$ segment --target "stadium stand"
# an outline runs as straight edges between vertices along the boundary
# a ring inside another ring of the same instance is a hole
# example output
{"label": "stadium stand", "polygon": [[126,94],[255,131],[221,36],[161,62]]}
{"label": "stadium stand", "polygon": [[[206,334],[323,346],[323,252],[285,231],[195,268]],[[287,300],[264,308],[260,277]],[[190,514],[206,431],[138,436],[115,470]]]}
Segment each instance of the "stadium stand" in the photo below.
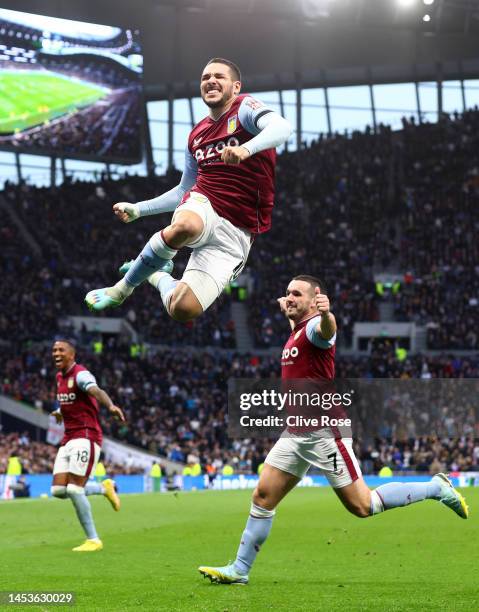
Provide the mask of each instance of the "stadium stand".
{"label": "stadium stand", "polygon": [[[249,320],[257,347],[279,346],[284,336],[283,318],[278,312],[276,299],[292,275],[317,270],[325,280],[340,323],[344,346],[351,343],[353,322],[379,320],[378,299],[374,287],[374,272],[393,269],[403,280],[401,290],[395,297],[395,320],[419,322],[428,328],[428,349],[479,349],[476,328],[479,320],[477,262],[479,258],[474,234],[478,224],[473,212],[477,206],[477,111],[433,124],[416,125],[405,122],[404,131],[395,134],[385,127],[379,134],[361,133],[315,142],[300,152],[281,155],[278,167],[278,189],[273,231],[256,239],[247,265],[255,285],[248,302]],[[7,185],[4,195],[10,205],[16,207],[30,231],[37,237],[46,255],[42,267],[35,262],[36,269],[53,266],[70,290],[62,293],[65,310],[74,315],[82,308],[82,296],[90,287],[113,282],[115,266],[136,254],[152,232],[167,222],[168,216],[143,220],[131,227],[120,226],[112,217],[111,204],[116,201],[135,201],[154,196],[176,184],[176,175],[165,178],[67,184],[53,191],[26,186]],[[127,305],[135,311],[137,329],[152,342],[210,345],[218,318],[223,331],[229,317],[213,310],[194,325],[210,329],[191,339],[168,323],[156,294],[148,288],[141,289]],[[454,163],[443,172],[444,146],[455,150]],[[184,253],[176,261],[177,275],[185,268]],[[286,245],[276,237],[289,235]],[[448,309],[441,302],[445,295],[448,299]],[[385,159],[393,159],[387,169]],[[224,346],[232,346],[228,336]]]}
{"label": "stadium stand", "polygon": [[[442,355],[408,355],[404,361],[397,358],[394,342],[373,343],[369,357],[339,357],[337,375],[344,378],[473,378],[479,376],[479,357],[448,355],[447,349],[478,350],[478,256],[476,240],[479,161],[477,155],[478,110],[444,119],[433,125],[404,121],[404,129],[397,134],[384,127],[375,134],[368,132],[316,141],[299,152],[282,154],[278,167],[278,192],[272,232],[255,240],[248,266],[254,287],[246,303],[257,348],[281,346],[288,329],[275,301],[293,274],[318,271],[326,281],[345,347],[351,342],[354,321],[378,321],[380,299],[375,290],[374,273],[390,269],[402,277],[401,290],[394,297],[394,316],[397,321],[415,321],[427,327],[427,348],[444,350]],[[135,255],[151,234],[168,221],[166,217],[146,219],[130,226],[119,225],[111,214],[112,202],[144,200],[177,184],[178,174],[162,177],[66,184],[53,190],[7,184],[2,198],[15,209],[42,249],[42,258],[31,257],[16,228],[7,221],[1,233],[6,248],[1,254],[3,312],[0,327],[9,343],[0,349],[3,394],[49,409],[53,406],[52,375],[48,345],[28,346],[28,341],[50,342],[58,328],[56,319],[66,314],[84,314],[83,295],[92,287],[113,282],[115,267]],[[88,345],[93,339],[84,333],[79,340],[84,346],[84,360],[109,388],[116,389],[116,400],[126,410],[128,425],[105,424],[106,434],[174,460],[187,461],[190,455],[199,457],[203,466],[234,465],[237,471],[255,471],[268,449],[269,444],[227,439],[225,383],[230,376],[262,377],[279,375],[278,353],[241,355],[232,351],[191,352],[181,349],[185,346],[235,348],[229,295],[191,325],[172,323],[163,312],[159,296],[148,286],[138,289],[122,311],[145,341],[171,348],[132,358],[128,348],[109,340],[101,357],[90,354]],[[393,429],[358,449],[365,471],[389,464],[401,470],[434,471],[440,465],[458,472],[478,465],[478,448],[474,441],[479,432],[467,427],[459,431],[440,430],[441,438],[398,437]],[[187,252],[175,259],[179,276],[184,268]],[[288,235],[286,243],[277,238]]]}
{"label": "stadium stand", "polygon": [[[176,461],[186,461],[189,454],[200,457],[202,465],[229,463],[246,472],[262,462],[269,445],[262,440],[230,440],[227,435],[226,386],[228,378],[270,378],[279,376],[279,362],[277,356],[241,355],[232,352],[168,350],[132,358],[128,347],[110,343],[101,356],[88,354],[80,358],[98,377],[106,388],[115,390],[111,396],[125,411],[127,425],[104,419],[103,427],[107,435]],[[393,348],[385,343],[370,358],[340,359],[338,363],[338,377],[351,378],[479,378],[479,360],[444,356],[439,357],[414,356],[402,363],[395,360]],[[0,390],[4,394],[48,411],[53,410],[55,397],[52,383],[54,373],[49,347],[26,350],[12,357],[4,348],[0,353],[4,376]],[[406,402],[402,402],[383,429],[375,444],[375,451],[384,446],[389,450],[395,446],[414,448],[429,444],[428,439],[405,432],[401,424],[405,414],[414,422],[414,415],[406,412]],[[459,470],[476,461],[477,450],[469,441],[479,435],[468,417],[469,405],[448,410],[462,428],[450,430],[431,419],[436,434],[455,440],[454,445],[467,438],[469,442],[460,448],[466,454]],[[443,413],[440,418],[447,422],[447,413]]]}

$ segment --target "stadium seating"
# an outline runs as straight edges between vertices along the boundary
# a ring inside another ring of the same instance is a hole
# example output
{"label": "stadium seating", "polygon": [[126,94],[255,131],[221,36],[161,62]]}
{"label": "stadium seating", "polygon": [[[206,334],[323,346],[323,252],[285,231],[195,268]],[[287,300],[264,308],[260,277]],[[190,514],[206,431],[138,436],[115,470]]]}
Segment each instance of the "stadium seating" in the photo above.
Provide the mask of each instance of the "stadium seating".
{"label": "stadium seating", "polygon": [[[479,297],[477,222],[479,183],[478,135],[479,114],[477,110],[433,124],[418,125],[405,121],[403,131],[394,134],[388,129],[317,141],[300,151],[279,157],[277,198],[272,231],[256,240],[247,266],[255,288],[246,301],[250,325],[257,347],[281,347],[287,328],[275,302],[293,274],[318,273],[325,280],[341,332],[343,347],[351,343],[353,322],[379,320],[379,299],[374,287],[374,272],[392,269],[403,278],[400,291],[394,295],[394,315],[397,321],[414,321],[428,328],[428,348],[443,350],[440,356],[415,355],[399,361],[390,342],[375,344],[369,358],[338,358],[337,375],[344,378],[473,378],[479,376],[478,356],[459,357],[446,354],[449,349],[478,349]],[[168,216],[153,217],[125,227],[114,219],[111,210],[112,202],[146,200],[178,183],[178,173],[167,176],[92,183],[68,182],[54,190],[7,184],[1,196],[17,213],[42,250],[41,258],[34,255],[8,216],[1,231],[0,267],[2,274],[0,331],[8,343],[0,349],[3,394],[50,409],[54,402],[48,344],[58,330],[57,319],[66,314],[86,314],[82,299],[89,289],[114,282],[116,266],[136,255],[151,234],[167,223]],[[115,389],[117,402],[127,411],[128,425],[105,424],[106,434],[166,456],[184,461],[191,454],[201,457],[203,465],[232,462],[238,470],[253,470],[262,460],[269,444],[227,440],[225,382],[230,376],[263,377],[279,374],[277,356],[241,355],[231,352],[185,352],[182,346],[236,348],[230,310],[230,297],[225,296],[192,325],[172,323],[163,310],[158,294],[148,285],[138,290],[121,311],[146,341],[173,349],[135,358],[112,340],[100,358],[89,353],[89,334],[80,334],[79,341],[84,346],[82,358],[108,389]],[[361,448],[359,454],[376,469],[378,463],[430,468],[436,462],[460,470],[477,464],[477,448],[465,436],[463,441],[446,432],[442,451],[434,440],[415,438],[398,441],[392,431],[378,439],[373,449]],[[188,253],[181,253],[175,262],[177,276],[182,274]],[[44,342],[43,346],[30,346],[31,341]]]}
{"label": "stadium seating", "polygon": [[[127,346],[112,344],[106,347],[102,355],[80,354],[79,359],[93,371],[118,404],[124,409],[127,420],[126,424],[102,418],[105,434],[143,449],[179,461],[186,461],[189,455],[199,456],[203,465],[231,463],[238,470],[251,471],[262,461],[271,443],[264,440],[229,440],[227,433],[227,405],[226,384],[229,377],[252,378],[269,378],[280,375],[277,357],[198,351],[193,353],[179,349],[132,358]],[[371,359],[339,359],[338,376],[346,378],[428,378],[479,377],[479,359],[462,359],[450,357],[429,357],[417,356],[400,363],[394,357],[392,346],[384,345],[376,350]],[[12,356],[4,349],[0,349],[0,358],[4,371],[0,392],[49,411],[54,408],[54,372],[48,348],[37,348]],[[386,428],[379,432],[375,450],[385,447],[381,462],[396,445],[406,450],[430,444],[427,438],[393,440],[398,436],[395,428]],[[468,443],[461,446],[464,456],[458,469],[464,469],[477,459],[477,450]],[[465,429],[451,431],[435,424],[436,435],[474,437],[474,430]],[[461,413],[454,412],[454,417],[464,425],[469,423],[465,407]],[[404,406],[391,420],[399,423]],[[432,463],[434,453],[427,456]]]}
{"label": "stadium seating", "polygon": [[[350,345],[354,321],[378,321],[378,298],[374,290],[374,272],[393,269],[404,279],[401,290],[395,297],[395,318],[399,321],[414,321],[427,327],[429,349],[478,349],[479,341],[476,330],[479,319],[477,262],[477,245],[474,236],[478,165],[475,134],[479,113],[472,112],[434,125],[407,125],[399,134],[383,128],[378,135],[367,133],[316,142],[300,152],[281,155],[278,166],[278,185],[272,232],[256,239],[247,265],[255,284],[248,301],[250,326],[257,346],[267,347],[281,345],[284,335],[283,319],[275,301],[293,274],[311,272],[319,274],[325,281],[341,328],[342,345]],[[68,291],[61,290],[65,312],[79,313],[84,293],[91,288],[115,280],[114,267],[137,253],[150,234],[167,222],[168,216],[147,219],[129,227],[121,226],[111,215],[111,204],[118,200],[134,201],[155,195],[177,183],[178,174],[164,178],[67,184],[52,191],[24,186],[8,186],[4,194],[42,246],[46,259],[29,267],[34,277],[43,269],[49,269],[69,283]],[[127,305],[134,313],[136,326],[150,341],[209,345],[214,337],[218,320],[221,333],[229,322],[228,304],[213,310],[190,328],[202,327],[203,331],[196,336],[169,324],[155,293],[143,287]],[[442,173],[443,141],[455,151],[454,164]],[[187,253],[176,259],[177,275],[183,270]],[[37,301],[42,290],[39,286],[33,292]],[[447,295],[448,309],[441,303]],[[232,346],[227,333],[226,345]],[[58,292],[58,285],[50,290]]]}

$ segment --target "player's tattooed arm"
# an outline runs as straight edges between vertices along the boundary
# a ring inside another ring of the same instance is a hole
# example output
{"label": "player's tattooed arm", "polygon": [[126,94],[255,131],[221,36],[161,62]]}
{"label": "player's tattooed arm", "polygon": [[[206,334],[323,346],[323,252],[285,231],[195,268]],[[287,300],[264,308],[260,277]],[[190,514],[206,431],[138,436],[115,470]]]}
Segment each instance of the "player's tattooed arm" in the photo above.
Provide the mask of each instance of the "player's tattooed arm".
{"label": "player's tattooed arm", "polygon": [[337,328],[335,317],[330,311],[330,304],[328,296],[320,293],[318,286],[315,290],[315,302],[316,308],[321,317],[321,322],[319,323],[316,331],[326,340],[330,340],[335,335]]}
{"label": "player's tattooed arm", "polygon": [[287,318],[290,325],[291,329],[293,329],[295,325],[293,321],[287,317],[286,302],[286,297],[284,296],[279,298],[278,297],[277,301],[280,307],[281,311],[285,316]]}
{"label": "player's tattooed arm", "polygon": [[107,393],[96,385],[92,385],[87,388],[87,393],[94,397],[100,404],[106,408],[113,417],[123,422],[127,422],[122,411],[119,407],[115,405]]}

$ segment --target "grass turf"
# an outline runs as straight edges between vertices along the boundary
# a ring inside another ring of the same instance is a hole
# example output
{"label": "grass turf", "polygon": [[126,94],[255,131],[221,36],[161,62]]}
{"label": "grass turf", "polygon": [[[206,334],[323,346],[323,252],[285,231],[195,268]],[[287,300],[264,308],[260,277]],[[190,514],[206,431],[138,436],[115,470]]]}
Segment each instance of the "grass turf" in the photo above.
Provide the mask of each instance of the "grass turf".
{"label": "grass turf", "polygon": [[[197,573],[197,565],[221,565],[233,558],[248,513],[250,491],[131,495],[123,497],[123,508],[117,515],[103,497],[90,497],[98,530],[105,545],[103,552],[87,554],[71,553],[71,548],[84,540],[69,500],[22,500],[0,503],[1,562],[0,591],[75,591],[77,608],[88,610],[150,610],[223,612],[279,610],[341,610],[388,611],[421,610],[479,610],[476,563],[479,523],[474,511],[479,501],[479,490],[466,490],[473,517],[466,522],[436,502],[428,501],[365,520],[357,519],[342,509],[332,490],[326,489],[296,489],[280,506],[268,541],[260,552],[248,586],[212,585]],[[30,606],[30,610],[55,608]]]}
{"label": "grass turf", "polygon": [[76,80],[70,80],[63,76],[52,73],[36,71],[2,71],[0,75],[0,89],[3,93],[0,97],[0,133],[6,134],[27,129],[93,103],[105,96],[107,92],[100,87]]}

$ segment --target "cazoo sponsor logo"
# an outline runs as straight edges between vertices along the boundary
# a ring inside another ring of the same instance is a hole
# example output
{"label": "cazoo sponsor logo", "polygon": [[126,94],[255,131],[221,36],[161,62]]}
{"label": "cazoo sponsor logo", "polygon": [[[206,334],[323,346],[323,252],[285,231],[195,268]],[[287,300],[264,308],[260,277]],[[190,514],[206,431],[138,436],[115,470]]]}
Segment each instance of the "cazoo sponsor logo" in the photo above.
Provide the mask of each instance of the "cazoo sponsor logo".
{"label": "cazoo sponsor logo", "polygon": [[235,137],[229,137],[226,141],[222,140],[216,143],[212,143],[207,145],[203,148],[199,148],[195,151],[194,155],[197,162],[212,159],[218,157],[222,152],[226,146],[239,146],[240,144],[239,140]]}

